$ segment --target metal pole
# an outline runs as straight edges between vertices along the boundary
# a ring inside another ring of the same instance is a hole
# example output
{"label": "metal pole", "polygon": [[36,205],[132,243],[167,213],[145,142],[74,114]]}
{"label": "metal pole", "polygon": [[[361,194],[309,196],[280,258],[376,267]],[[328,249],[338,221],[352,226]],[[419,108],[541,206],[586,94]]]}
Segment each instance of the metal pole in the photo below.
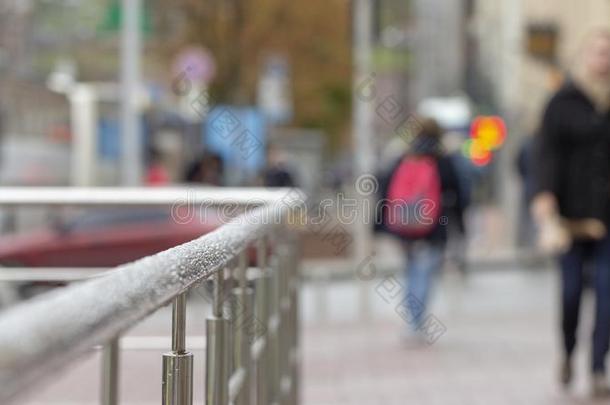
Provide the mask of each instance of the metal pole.
{"label": "metal pole", "polygon": [[95,172],[96,162],[97,120],[97,101],[95,91],[93,86],[85,84],[78,84],[68,95],[71,108],[71,129],[74,136],[71,148],[71,182],[73,186],[85,187],[94,185]]}
{"label": "metal pole", "polygon": [[286,383],[289,382],[290,368],[290,331],[291,327],[290,310],[291,304],[290,300],[289,281],[289,251],[284,241],[278,248],[278,295],[279,299],[278,311],[280,320],[278,334],[278,379],[281,402],[284,403],[286,398],[289,393]]}
{"label": "metal pole", "polygon": [[250,383],[251,373],[250,366],[251,362],[250,353],[250,338],[249,333],[252,332],[253,320],[250,302],[252,300],[253,292],[251,288],[235,288],[233,291],[234,298],[232,308],[232,325],[234,334],[233,343],[233,372],[240,371],[244,374],[244,378],[242,382],[235,400],[235,405],[245,405],[250,403]]}
{"label": "metal pole", "polygon": [[353,123],[355,152],[354,157],[354,165],[357,169],[358,175],[371,173],[374,168],[374,146],[372,138],[374,91],[374,81],[371,86],[372,90],[364,94],[358,90],[366,80],[374,80],[374,74],[371,70],[372,24],[372,0],[354,0],[354,39],[353,50],[355,70]]}
{"label": "metal pole", "polygon": [[299,343],[299,288],[300,278],[297,255],[299,254],[296,243],[292,241],[290,253],[290,266],[289,270],[290,278],[289,287],[291,298],[291,350],[290,354],[291,364],[291,396],[290,404],[296,405],[299,403],[300,356]]}
{"label": "metal pole", "polygon": [[213,317],[218,318],[223,318],[223,309],[224,287],[224,269],[220,269],[217,273],[214,274],[213,281],[213,300],[212,313]]}
{"label": "metal pole", "polygon": [[173,305],[172,318],[173,322],[172,335],[172,350],[177,353],[184,353],[186,346],[186,299],[185,292],[176,297]]}
{"label": "metal pole", "polygon": [[206,347],[206,405],[228,405],[229,360],[229,353],[227,341],[229,334],[229,322],[223,316],[223,310],[222,306],[224,275],[224,271],[220,270],[214,275],[213,302],[213,316],[207,319],[206,324],[206,334],[207,338]]}
{"label": "metal pole", "polygon": [[248,259],[247,254],[247,249],[243,249],[238,256],[238,263],[234,275],[237,285],[232,291],[233,298],[231,309],[231,317],[233,337],[232,343],[233,345],[232,360],[233,370],[243,373],[243,378],[234,402],[237,405],[246,405],[250,403],[251,393],[250,395],[252,374],[251,365],[251,344],[256,332],[256,318],[253,317],[252,301],[253,293],[253,289],[248,287],[247,280]]}
{"label": "metal pole", "polygon": [[[355,181],[365,175],[371,175],[374,171],[374,152],[375,148],[372,138],[373,114],[372,109],[375,102],[374,85],[375,76],[371,69],[372,21],[372,0],[354,0],[354,25],[353,23],[355,77],[354,92],[353,126],[355,151],[354,155]],[[370,210],[371,205],[369,201],[371,196],[359,192],[364,185],[356,185],[356,198],[359,202],[359,220],[355,222],[355,232],[353,257],[356,268],[372,254],[372,232],[371,213],[364,210]],[[363,281],[360,300],[361,304],[361,314],[369,316],[368,290],[368,284]],[[358,90],[367,80],[373,82],[366,94]]]}
{"label": "metal pole", "polygon": [[234,354],[233,359],[234,365],[234,369],[237,369],[248,364],[249,360],[249,338],[248,334],[252,321],[252,311],[251,306],[252,290],[247,286],[246,273],[247,268],[246,255],[245,251],[239,254],[238,265],[235,275],[238,283],[238,287],[232,290],[233,298],[231,312],[232,310],[231,318],[234,335]]}
{"label": "metal pole", "polygon": [[257,264],[259,276],[255,281],[255,316],[264,326],[265,331],[264,338],[264,345],[260,354],[256,360],[256,405],[269,405],[270,393],[268,386],[269,370],[268,366],[269,350],[269,310],[270,306],[269,291],[270,278],[267,266],[267,242],[265,238],[261,238],[257,243]]}
{"label": "metal pole", "polygon": [[248,261],[247,250],[244,250],[239,254],[238,259],[237,276],[238,286],[241,288],[247,288],[247,275]]}
{"label": "metal pole", "polygon": [[267,265],[268,243],[266,237],[263,237],[257,240],[256,249],[257,267],[262,271],[267,271]]}
{"label": "metal pole", "polygon": [[141,48],[140,28],[141,0],[122,0],[122,11],[123,21],[121,43],[121,124],[122,150],[122,178],[124,185],[135,186],[141,182],[142,174],[142,148],[141,129],[138,104],[140,95],[140,70]]}
{"label": "metal pole", "polygon": [[270,403],[270,394],[268,386],[269,370],[268,366],[269,348],[269,318],[268,314],[269,302],[269,283],[270,281],[268,272],[260,272],[255,279],[255,316],[265,327],[264,335],[258,338],[258,342],[262,348],[256,360],[255,367],[256,379],[255,377],[256,397],[256,405],[266,405]]}
{"label": "metal pole", "polygon": [[278,258],[275,251],[270,259],[270,264],[269,268],[270,274],[268,296],[269,294],[269,331],[267,339],[267,358],[268,376],[269,397],[272,403],[280,402],[280,386],[279,381],[281,378],[281,372],[279,367],[280,357],[279,347],[280,345],[280,330],[281,314],[279,308],[279,283]]}
{"label": "metal pole", "polygon": [[102,379],[101,402],[102,405],[114,405],[118,404],[119,383],[119,338],[117,337],[108,342],[103,348],[102,361]]}
{"label": "metal pole", "polygon": [[172,323],[172,352],[163,354],[162,405],[192,405],[193,381],[193,354],[186,352],[186,299],[185,292],[176,297],[173,304]]}

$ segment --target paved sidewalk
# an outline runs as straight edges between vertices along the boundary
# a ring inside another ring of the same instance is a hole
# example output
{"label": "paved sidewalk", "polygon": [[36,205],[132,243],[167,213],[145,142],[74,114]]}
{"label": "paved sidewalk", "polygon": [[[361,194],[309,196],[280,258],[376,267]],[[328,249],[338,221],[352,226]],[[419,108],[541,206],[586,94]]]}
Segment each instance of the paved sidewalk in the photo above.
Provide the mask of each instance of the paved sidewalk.
{"label": "paved sidewalk", "polygon": [[[516,270],[475,274],[464,284],[454,278],[446,279],[438,292],[431,312],[447,326],[447,331],[434,345],[420,349],[407,349],[399,337],[403,321],[389,305],[386,312],[374,311],[373,319],[367,322],[355,319],[333,319],[307,327],[304,338],[303,400],[305,405],[338,405],[342,404],[375,405],[407,404],[424,405],[442,404],[447,405],[500,405],[504,404],[547,405],[609,403],[590,401],[587,377],[588,340],[590,319],[584,318],[582,346],[579,354],[576,384],[570,392],[564,392],[554,383],[557,366],[555,324],[556,281],[552,271],[531,273]],[[356,304],[343,296],[341,302],[334,302],[331,297],[329,304],[349,307]],[[373,297],[382,308],[385,304],[380,297]],[[327,294],[334,296],[332,287]],[[590,303],[583,310],[591,310]]]}

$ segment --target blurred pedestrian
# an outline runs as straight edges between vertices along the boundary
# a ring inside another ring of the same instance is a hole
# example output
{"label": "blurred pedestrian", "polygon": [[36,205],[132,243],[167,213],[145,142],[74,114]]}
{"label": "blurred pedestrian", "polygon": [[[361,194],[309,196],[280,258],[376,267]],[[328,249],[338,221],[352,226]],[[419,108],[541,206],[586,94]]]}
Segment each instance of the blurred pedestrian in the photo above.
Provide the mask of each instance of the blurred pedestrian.
{"label": "blurred pedestrian", "polygon": [[286,162],[285,158],[277,146],[272,143],[268,145],[267,152],[267,165],[263,174],[263,178],[264,186],[273,188],[276,187],[295,187],[296,185],[292,171]]}
{"label": "blurred pedestrian", "polygon": [[448,216],[450,212],[455,213],[460,221],[463,213],[461,191],[457,172],[450,158],[443,153],[440,144],[442,131],[436,121],[429,119],[421,119],[422,130],[413,140],[408,151],[394,165],[388,175],[381,179],[382,204],[378,204],[383,225],[389,231],[403,240],[407,260],[406,277],[407,284],[404,308],[409,320],[410,328],[408,335],[409,343],[418,343],[426,340],[425,322],[429,300],[435,278],[441,269],[446,248]]}
{"label": "blurred pedestrian", "polygon": [[536,190],[535,185],[535,179],[532,166],[534,157],[535,137],[531,135],[526,135],[523,140],[516,155],[515,163],[515,167],[521,181],[521,199],[519,209],[519,218],[517,244],[521,249],[528,249],[535,244],[534,238],[535,232],[529,208]]}
{"label": "blurred pedestrian", "polygon": [[[462,276],[467,276],[467,264],[468,239],[469,235],[464,217],[466,212],[471,205],[473,190],[478,174],[472,162],[464,155],[462,147],[465,140],[465,136],[458,132],[448,132],[443,136],[442,143],[445,153],[451,161],[455,169],[460,187],[460,204],[454,204],[448,213],[448,235],[447,256],[448,262],[455,266]],[[459,211],[454,210],[459,206]]]}
{"label": "blurred pedestrian", "polygon": [[146,171],[145,180],[145,184],[149,186],[162,186],[170,184],[170,176],[168,171],[163,162],[162,156],[159,150],[153,147],[151,147],[149,151],[148,162],[148,166]]}
{"label": "blurred pedestrian", "polygon": [[558,253],[561,272],[562,302],[561,328],[563,333],[563,360],[560,371],[560,382],[567,386],[573,379],[573,355],[577,340],[577,330],[584,279],[583,273],[589,264],[593,271],[592,282],[596,297],[595,320],[591,355],[592,391],[595,396],[609,396],[610,390],[606,374],[606,360],[610,339],[610,239],[608,235],[610,220],[610,31],[599,30],[592,33],[586,40],[570,78],[552,98],[546,108],[535,152],[537,176],[537,193],[532,204],[532,213],[539,230],[539,243],[544,250]]}
{"label": "blurred pedestrian", "polygon": [[184,176],[185,183],[197,183],[201,185],[212,186],[223,186],[224,166],[221,156],[215,153],[205,151],[199,157],[188,166]]}

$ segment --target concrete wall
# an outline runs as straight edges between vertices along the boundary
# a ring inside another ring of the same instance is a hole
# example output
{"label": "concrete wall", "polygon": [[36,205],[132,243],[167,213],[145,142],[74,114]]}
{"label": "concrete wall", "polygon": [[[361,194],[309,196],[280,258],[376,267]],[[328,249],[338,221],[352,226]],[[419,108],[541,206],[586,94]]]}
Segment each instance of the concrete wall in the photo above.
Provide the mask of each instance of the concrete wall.
{"label": "concrete wall", "polygon": [[415,47],[415,70],[414,75],[417,79],[414,85],[414,101],[416,102],[426,97],[433,97],[454,95],[463,89],[465,68],[464,53],[464,34],[465,30],[464,21],[464,5],[462,0],[414,0],[414,11],[416,24]]}

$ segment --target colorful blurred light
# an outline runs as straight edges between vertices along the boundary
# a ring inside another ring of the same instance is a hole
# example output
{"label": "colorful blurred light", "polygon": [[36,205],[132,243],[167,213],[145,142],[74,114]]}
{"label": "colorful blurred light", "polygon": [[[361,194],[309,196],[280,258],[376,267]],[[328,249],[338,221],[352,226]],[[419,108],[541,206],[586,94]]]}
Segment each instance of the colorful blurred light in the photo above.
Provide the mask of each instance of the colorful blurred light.
{"label": "colorful blurred light", "polygon": [[472,139],[477,139],[481,141],[488,150],[496,150],[503,145],[506,138],[506,132],[507,134],[506,126],[502,118],[495,116],[480,116],[473,120],[470,133]]}
{"label": "colorful blurred light", "polygon": [[481,116],[474,119],[471,126],[470,135],[471,138],[464,142],[462,152],[468,158],[477,166],[485,166],[489,164],[493,158],[493,152],[499,149],[505,141],[507,132],[505,123],[502,118],[495,116]]}
{"label": "colorful blurred light", "polygon": [[478,139],[469,139],[464,142],[463,147],[463,154],[472,161],[475,165],[480,166],[484,166],[490,163],[494,154],[487,148],[485,144]]}

